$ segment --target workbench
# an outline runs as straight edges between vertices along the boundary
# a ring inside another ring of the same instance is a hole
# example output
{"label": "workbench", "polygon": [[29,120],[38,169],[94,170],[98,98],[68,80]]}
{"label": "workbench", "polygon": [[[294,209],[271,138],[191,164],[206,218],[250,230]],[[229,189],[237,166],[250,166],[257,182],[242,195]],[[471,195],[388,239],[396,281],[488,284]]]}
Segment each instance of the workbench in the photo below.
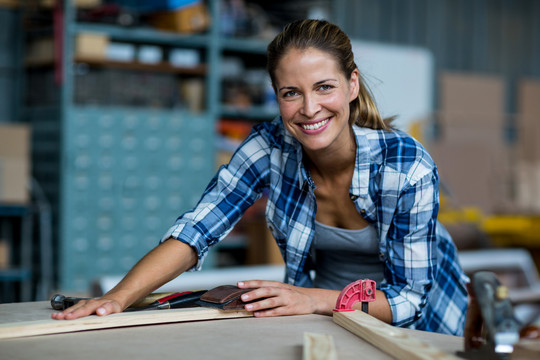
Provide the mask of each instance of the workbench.
{"label": "workbench", "polygon": [[[333,322],[331,316],[313,315],[300,315],[269,318],[257,318],[249,317],[153,325],[135,326],[60,334],[27,337],[0,340],[0,358],[5,359],[34,359],[47,360],[108,358],[118,360],[174,358],[197,359],[302,359],[303,337],[305,332],[333,335],[339,359],[393,359],[390,356]],[[49,319],[52,311],[49,302],[30,302],[24,303],[0,304],[0,323],[4,324],[8,323]],[[463,339],[458,337],[412,330],[405,330],[411,335],[431,344],[448,353],[453,353],[463,348]],[[174,310],[151,310],[158,312]]]}

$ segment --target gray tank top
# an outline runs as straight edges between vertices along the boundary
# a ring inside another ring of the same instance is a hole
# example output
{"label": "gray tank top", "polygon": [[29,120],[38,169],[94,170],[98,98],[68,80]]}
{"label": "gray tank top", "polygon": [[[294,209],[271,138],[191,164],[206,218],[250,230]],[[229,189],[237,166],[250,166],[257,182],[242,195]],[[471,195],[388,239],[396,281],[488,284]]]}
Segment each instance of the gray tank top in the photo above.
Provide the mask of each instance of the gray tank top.
{"label": "gray tank top", "polygon": [[359,230],[350,230],[329,226],[315,221],[315,232],[311,252],[315,267],[315,273],[314,286],[318,288],[341,290],[350,283],[360,279],[370,279],[380,283],[384,278],[384,266],[379,257],[379,243],[375,228],[371,225]]}

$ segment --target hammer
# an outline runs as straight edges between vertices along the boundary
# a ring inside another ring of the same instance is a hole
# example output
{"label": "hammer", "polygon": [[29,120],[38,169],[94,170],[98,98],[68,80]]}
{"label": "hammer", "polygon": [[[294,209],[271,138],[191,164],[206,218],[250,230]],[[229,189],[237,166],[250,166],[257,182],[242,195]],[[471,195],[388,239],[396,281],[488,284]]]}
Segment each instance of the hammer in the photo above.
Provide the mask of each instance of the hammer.
{"label": "hammer", "polygon": [[67,297],[61,294],[56,294],[51,297],[51,305],[53,309],[58,310],[64,310],[74,305],[80,301],[81,300],[87,300],[91,298],[89,298]]}
{"label": "hammer", "polygon": [[[56,310],[64,310],[76,304],[81,300],[88,300],[92,298],[67,297],[61,294],[56,294],[51,297],[51,307]],[[147,296],[131,305],[131,307],[137,308],[141,308],[153,304],[157,300],[174,294],[179,296],[179,293],[167,292],[162,293],[154,293]]]}

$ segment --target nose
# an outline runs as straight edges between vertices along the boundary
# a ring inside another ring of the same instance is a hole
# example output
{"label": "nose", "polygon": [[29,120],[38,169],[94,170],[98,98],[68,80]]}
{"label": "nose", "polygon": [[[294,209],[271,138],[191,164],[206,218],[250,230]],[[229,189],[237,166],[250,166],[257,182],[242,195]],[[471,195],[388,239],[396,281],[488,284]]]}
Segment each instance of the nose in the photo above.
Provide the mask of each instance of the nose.
{"label": "nose", "polygon": [[303,105],[301,109],[301,113],[307,117],[312,117],[321,109],[320,105],[315,96],[311,95],[312,94],[308,94],[303,96]]}

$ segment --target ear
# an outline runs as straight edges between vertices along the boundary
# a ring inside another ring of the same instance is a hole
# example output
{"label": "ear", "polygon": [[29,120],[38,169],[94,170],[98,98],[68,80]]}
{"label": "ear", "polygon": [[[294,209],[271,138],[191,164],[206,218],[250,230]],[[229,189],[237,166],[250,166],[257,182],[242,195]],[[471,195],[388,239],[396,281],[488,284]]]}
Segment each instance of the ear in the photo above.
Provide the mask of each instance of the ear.
{"label": "ear", "polygon": [[357,98],[359,93],[359,73],[358,69],[355,69],[351,74],[349,81],[350,96],[349,101],[350,102]]}

